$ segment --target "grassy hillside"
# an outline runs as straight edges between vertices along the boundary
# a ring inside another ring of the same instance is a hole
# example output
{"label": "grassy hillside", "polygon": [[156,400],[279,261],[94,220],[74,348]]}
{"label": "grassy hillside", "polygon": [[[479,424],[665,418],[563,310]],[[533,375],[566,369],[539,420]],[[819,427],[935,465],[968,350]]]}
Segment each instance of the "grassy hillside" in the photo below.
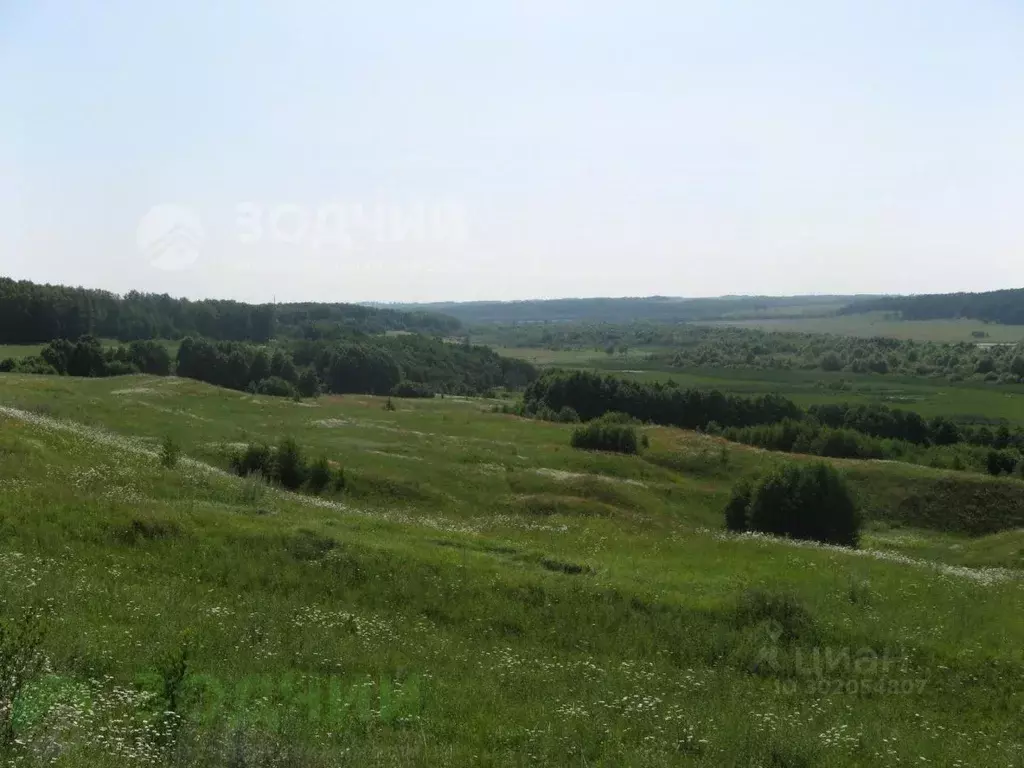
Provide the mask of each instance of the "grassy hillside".
{"label": "grassy hillside", "polygon": [[[139,377],[83,380],[11,375],[0,375],[0,558],[7,583],[0,599],[0,619],[10,631],[31,608],[41,614],[46,661],[17,700],[10,764],[75,766],[168,765],[588,765],[703,766],[1014,765],[1024,756],[1019,726],[1024,699],[1024,584],[1018,576],[1024,537],[1011,529],[976,538],[967,534],[1021,525],[1022,484],[878,462],[843,462],[873,521],[859,553],[722,534],[720,510],[734,479],[760,472],[781,457],[670,428],[649,428],[650,449],[638,458],[570,450],[569,428],[490,412],[488,401],[455,398],[409,401],[350,396],[304,402],[252,396],[179,379]],[[346,469],[347,489],[325,498],[292,494],[222,472],[233,445],[288,436]],[[160,442],[171,436],[185,453],[174,468],[160,465]],[[0,641],[0,665],[19,646]]]}

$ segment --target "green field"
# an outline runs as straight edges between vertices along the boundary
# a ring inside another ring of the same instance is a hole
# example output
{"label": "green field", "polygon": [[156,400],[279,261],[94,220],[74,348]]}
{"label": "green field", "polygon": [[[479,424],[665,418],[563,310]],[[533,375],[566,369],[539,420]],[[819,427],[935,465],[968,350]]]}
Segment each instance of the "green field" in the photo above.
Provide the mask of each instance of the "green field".
{"label": "green field", "polygon": [[[700,322],[701,325],[721,326],[783,332],[822,333],[863,337],[887,337],[920,341],[951,342],[1014,343],[1024,340],[1024,326],[989,323],[971,319],[914,321],[893,319],[886,312],[871,312],[862,314],[840,315],[829,317],[785,318],[762,318]],[[972,336],[974,332],[987,334],[982,338]]]}
{"label": "green field", "polygon": [[[366,396],[325,397],[311,403],[252,396],[181,379],[138,377],[86,380],[6,374],[0,385],[0,559],[6,579],[0,615],[9,629],[29,606],[42,607],[46,664],[16,700],[11,765],[108,766],[139,765],[616,765],[675,766],[1019,765],[1024,755],[1020,726],[1024,695],[1024,536],[1018,530],[969,538],[947,519],[935,531],[915,498],[946,507],[954,499],[991,499],[1023,521],[1024,483],[882,462],[841,462],[872,520],[860,553],[722,534],[720,510],[734,479],[759,472],[782,458],[674,429],[648,428],[651,446],[640,458],[582,452],[568,448],[569,427],[492,413],[489,401],[454,398],[385,402]],[[331,497],[304,497],[223,473],[230,446],[285,436],[345,467],[347,488]],[[171,435],[186,454],[172,469],[157,461],[160,441]],[[185,674],[172,662],[187,648]]]}
{"label": "green field", "polygon": [[20,358],[38,354],[44,345],[0,345],[0,360],[11,358],[19,359]]}

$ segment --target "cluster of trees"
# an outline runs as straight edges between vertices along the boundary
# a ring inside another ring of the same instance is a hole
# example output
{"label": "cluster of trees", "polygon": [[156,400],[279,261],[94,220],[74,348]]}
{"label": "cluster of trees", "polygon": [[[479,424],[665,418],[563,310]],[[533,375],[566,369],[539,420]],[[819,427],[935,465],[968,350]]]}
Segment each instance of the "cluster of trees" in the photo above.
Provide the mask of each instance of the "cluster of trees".
{"label": "cluster of trees", "polygon": [[[993,475],[1009,474],[1024,477],[1024,433],[1018,428],[1012,433],[1003,425],[997,432],[1010,437],[989,442],[972,442],[967,436],[978,437],[978,430],[959,426],[939,416],[926,425],[933,438],[912,441],[902,437],[879,436],[847,426],[829,426],[810,415],[803,420],[788,419],[781,422],[740,428],[735,427],[721,428],[715,424],[709,424],[706,431],[733,441],[775,451],[799,453],[835,458],[886,459],[950,469],[987,472]],[[949,435],[955,435],[957,439],[952,441]]]}
{"label": "cluster of trees", "polygon": [[219,342],[198,338],[186,337],[179,346],[176,368],[177,375],[203,381],[228,388],[269,395],[313,397],[320,393],[321,383],[314,370],[308,368],[300,370],[286,350],[278,349],[271,352],[264,348],[242,342]]}
{"label": "cluster of trees", "polygon": [[[950,445],[920,444],[898,439],[874,437],[850,428],[836,428],[825,426],[813,418],[803,420],[786,420],[776,423],[741,428],[731,427],[723,429],[714,424],[708,425],[708,432],[732,441],[775,451],[797,453],[834,458],[885,459],[959,470],[992,471],[989,456],[994,450],[968,444],[963,442]],[[1009,469],[1013,470],[1019,459],[1013,457]],[[1016,451],[1007,451],[1008,456],[1020,457]],[[1000,463],[1000,469],[991,473],[999,474],[1004,471]]]}
{"label": "cluster of trees", "polygon": [[328,391],[340,393],[351,392],[391,393],[397,396],[424,396],[430,393],[465,395],[485,394],[496,388],[521,389],[537,378],[536,368],[526,361],[501,356],[489,348],[449,342],[412,334],[362,339],[338,343],[305,341],[295,343],[292,347],[296,364],[314,368]]}
{"label": "cluster of trees", "polygon": [[17,359],[11,357],[0,362],[0,372],[13,372],[90,377],[99,377],[143,373],[155,375],[168,375],[171,370],[172,360],[167,348],[159,342],[148,340],[133,341],[129,344],[104,348],[96,337],[84,336],[73,342],[63,339],[52,341],[40,351],[39,355]]}
{"label": "cluster of trees", "polygon": [[917,444],[951,444],[961,441],[961,435],[955,423],[943,417],[936,417],[930,423],[917,412],[894,408],[879,404],[859,405],[841,403],[837,404],[811,405],[807,413],[825,427],[854,430],[874,437],[904,440]]}
{"label": "cluster of trees", "polygon": [[346,483],[342,468],[334,469],[325,456],[313,461],[308,460],[299,445],[292,438],[283,438],[275,448],[261,443],[252,443],[243,451],[232,454],[228,463],[233,473],[245,477],[255,476],[290,490],[303,490],[315,495],[331,490],[336,491],[344,490]]}
{"label": "cluster of trees", "polygon": [[748,426],[802,418],[805,414],[795,403],[779,395],[772,394],[753,397],[724,394],[716,390],[680,389],[672,382],[643,383],[585,371],[552,371],[544,374],[526,388],[523,398],[523,410],[528,416],[543,411],[559,412],[566,407],[573,409],[583,421],[588,421],[614,411],[621,412],[641,421],[693,429],[703,428],[711,421],[723,426]]}
{"label": "cluster of trees", "polygon": [[365,338],[359,342],[302,341],[289,349],[279,348],[271,354],[262,348],[235,342],[217,342],[188,338],[181,343],[177,361],[177,374],[236,389],[246,389],[267,394],[313,396],[322,391],[338,394],[354,393],[422,397],[436,393],[466,395],[484,394],[496,387],[518,388],[536,377],[536,370],[526,362],[501,357],[488,348],[450,344],[420,336],[401,336],[390,338]]}
{"label": "cluster of trees", "polygon": [[618,418],[613,414],[607,414],[602,417],[579,426],[573,430],[570,443],[573,448],[588,450],[610,451],[627,454],[638,454],[640,444],[636,428],[633,424]]}
{"label": "cluster of trees", "polygon": [[876,311],[899,312],[903,319],[916,320],[968,318],[1004,324],[1024,324],[1024,289],[1008,289],[994,291],[973,293],[932,294],[886,297],[854,302],[840,311],[844,314],[855,314]]}
{"label": "cluster of trees", "polygon": [[449,336],[457,334],[461,329],[461,322],[455,318],[441,314],[422,311],[400,311],[392,309],[350,304],[293,303],[275,305],[276,320],[280,335],[311,340],[338,340],[354,334],[383,334],[389,332],[413,332],[436,336]]}
{"label": "cluster of trees", "polygon": [[788,464],[777,468],[752,483],[742,481],[735,486],[725,509],[726,528],[735,532],[755,531],[773,535],[852,547],[857,545],[862,521],[856,502],[844,478],[829,464],[820,462],[809,464]]}
{"label": "cluster of trees", "polygon": [[335,338],[355,332],[376,334],[391,331],[413,331],[444,335],[456,332],[461,325],[457,319],[424,312],[409,312],[347,304],[251,304],[221,300],[190,301],[162,295],[133,292],[120,296],[106,291],[50,285],[0,278],[0,344],[45,343],[59,338],[74,339],[87,335],[126,341],[149,339],[179,339],[189,335],[228,341],[268,342],[276,333],[297,338]]}

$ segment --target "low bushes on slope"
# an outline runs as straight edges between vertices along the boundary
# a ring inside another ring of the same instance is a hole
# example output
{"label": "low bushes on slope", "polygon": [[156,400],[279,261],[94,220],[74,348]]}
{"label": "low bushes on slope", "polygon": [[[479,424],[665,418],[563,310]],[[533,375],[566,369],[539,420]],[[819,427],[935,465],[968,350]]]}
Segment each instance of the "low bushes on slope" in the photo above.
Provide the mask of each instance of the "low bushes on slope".
{"label": "low bushes on slope", "polygon": [[285,438],[274,448],[258,443],[250,444],[244,451],[233,454],[230,460],[231,471],[243,477],[256,475],[290,490],[306,490],[317,495],[330,488],[341,491],[345,486],[345,476],[341,469],[334,470],[326,458],[322,457],[311,462],[303,455],[303,451],[293,439]]}

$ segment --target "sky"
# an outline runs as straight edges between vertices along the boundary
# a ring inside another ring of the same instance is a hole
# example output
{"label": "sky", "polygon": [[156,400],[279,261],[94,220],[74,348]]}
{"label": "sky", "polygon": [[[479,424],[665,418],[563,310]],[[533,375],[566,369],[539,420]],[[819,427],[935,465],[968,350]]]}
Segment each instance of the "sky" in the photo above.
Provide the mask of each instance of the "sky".
{"label": "sky", "polygon": [[106,1],[0,0],[0,275],[51,283],[257,301],[419,301],[658,295],[920,293],[1024,287],[1024,5],[1018,0],[718,0],[512,0],[411,2],[154,0]]}

